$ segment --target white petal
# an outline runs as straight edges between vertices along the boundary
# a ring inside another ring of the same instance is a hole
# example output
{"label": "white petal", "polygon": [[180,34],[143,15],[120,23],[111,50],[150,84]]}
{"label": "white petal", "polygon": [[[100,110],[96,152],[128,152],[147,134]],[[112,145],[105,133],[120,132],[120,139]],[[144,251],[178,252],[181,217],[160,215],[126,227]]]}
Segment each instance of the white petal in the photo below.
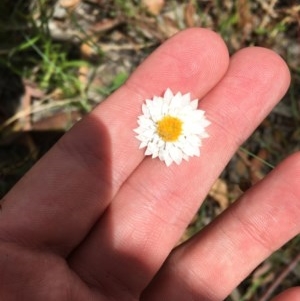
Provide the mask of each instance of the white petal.
{"label": "white petal", "polygon": [[181,100],[181,96],[178,94],[176,94],[173,98],[170,104],[170,110],[179,109],[177,108],[182,108]]}
{"label": "white petal", "polygon": [[191,107],[195,110],[198,108],[198,99],[194,99],[196,100],[191,101],[190,106]]}
{"label": "white petal", "polygon": [[153,121],[151,119],[147,118],[143,117],[145,116],[140,116],[142,117],[138,119],[138,124],[144,127],[148,127],[153,125]]}
{"label": "white petal", "polygon": [[152,155],[155,150],[155,145],[151,143],[149,143],[145,151],[145,155]]}
{"label": "white petal", "polygon": [[210,135],[206,132],[204,132],[199,136],[202,138],[208,138],[209,136]]}
{"label": "white petal", "polygon": [[194,154],[194,147],[188,143],[187,143],[183,145],[182,149],[183,153],[187,156],[193,156]]}
{"label": "white petal", "polygon": [[183,157],[182,151],[178,148],[174,146],[170,148],[169,151],[170,156],[175,163],[179,165],[182,161],[182,157]]}
{"label": "white petal", "polygon": [[174,96],[171,90],[169,89],[171,88],[167,88],[167,89],[164,94],[164,98],[165,100],[169,100],[170,101],[173,97]]}
{"label": "white petal", "polygon": [[147,146],[148,144],[148,142],[144,141],[142,141],[139,147],[139,149],[141,149]]}
{"label": "white petal", "polygon": [[190,103],[190,93],[188,93],[184,94],[181,98],[181,102],[183,106],[189,105]]}
{"label": "white petal", "polygon": [[133,130],[133,131],[138,134],[142,133],[143,131],[144,130],[140,127]]}
{"label": "white petal", "polygon": [[170,153],[165,152],[164,155],[164,160],[166,165],[169,166],[173,163],[173,161],[169,154]]}
{"label": "white petal", "polygon": [[170,107],[169,103],[165,102],[162,104],[161,111],[162,116],[168,115],[170,113],[169,110],[170,112]]}
{"label": "white petal", "polygon": [[183,158],[185,161],[189,161],[189,156],[183,154]]}
{"label": "white petal", "polygon": [[149,110],[147,106],[148,105],[143,104],[142,107],[142,111],[144,115],[144,116],[149,117],[150,115]]}

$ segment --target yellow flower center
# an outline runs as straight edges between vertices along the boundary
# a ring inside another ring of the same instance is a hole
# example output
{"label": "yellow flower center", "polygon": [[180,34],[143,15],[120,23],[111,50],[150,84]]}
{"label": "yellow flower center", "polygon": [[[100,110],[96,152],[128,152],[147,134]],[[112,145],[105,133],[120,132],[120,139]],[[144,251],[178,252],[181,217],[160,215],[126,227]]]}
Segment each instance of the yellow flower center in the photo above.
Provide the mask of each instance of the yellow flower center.
{"label": "yellow flower center", "polygon": [[179,118],[168,115],[167,115],[157,122],[157,131],[159,136],[166,142],[172,142],[176,141],[181,134],[182,132],[182,122]]}

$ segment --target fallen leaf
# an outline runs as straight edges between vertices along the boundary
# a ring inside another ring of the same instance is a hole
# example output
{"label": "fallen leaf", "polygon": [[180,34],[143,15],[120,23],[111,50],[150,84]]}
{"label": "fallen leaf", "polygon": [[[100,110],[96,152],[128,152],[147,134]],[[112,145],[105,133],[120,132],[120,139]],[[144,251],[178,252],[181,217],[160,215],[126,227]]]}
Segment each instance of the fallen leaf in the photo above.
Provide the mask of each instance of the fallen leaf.
{"label": "fallen leaf", "polygon": [[228,194],[228,190],[227,183],[223,180],[219,178],[214,184],[210,190],[209,192],[209,196],[213,198],[219,205],[222,211],[226,209],[229,205]]}
{"label": "fallen leaf", "polygon": [[90,40],[82,43],[80,46],[80,51],[82,58],[87,59],[91,59],[97,56],[97,51],[96,46],[97,40],[95,36],[91,37],[90,36]]}
{"label": "fallen leaf", "polygon": [[80,113],[79,113],[75,111],[71,112],[58,112],[50,116],[40,119],[42,120],[35,121],[32,125],[32,129],[35,131],[64,131],[67,129],[81,118],[81,117]]}
{"label": "fallen leaf", "polygon": [[159,30],[168,38],[180,31],[180,29],[178,26],[178,22],[175,21],[175,20],[170,17],[166,15],[164,15],[161,20],[161,21],[158,25]]}
{"label": "fallen leaf", "polygon": [[142,5],[146,8],[148,12],[154,15],[158,15],[161,11],[165,3],[164,0],[142,0]]}
{"label": "fallen leaf", "polygon": [[184,14],[185,22],[188,27],[194,27],[195,25],[195,19],[196,9],[194,1],[190,0],[186,6],[185,9]]}
{"label": "fallen leaf", "polygon": [[103,32],[108,31],[121,24],[124,21],[120,18],[115,18],[117,19],[107,19],[101,20],[101,21],[96,23],[91,27],[91,31],[99,33],[99,32]]}
{"label": "fallen leaf", "polygon": [[254,184],[261,180],[265,175],[265,173],[263,169],[265,166],[264,160],[265,162],[268,158],[269,152],[265,149],[260,149],[258,153],[256,158],[253,158],[251,161],[250,175],[251,181]]}
{"label": "fallen leaf", "polygon": [[83,86],[84,87],[86,87],[88,84],[89,80],[89,76],[90,68],[88,66],[84,65],[79,68],[79,73],[78,71],[79,75],[78,76],[79,80]]}
{"label": "fallen leaf", "polygon": [[59,1],[60,6],[66,9],[71,9],[77,6],[81,1],[82,0],[60,0],[60,3]]}

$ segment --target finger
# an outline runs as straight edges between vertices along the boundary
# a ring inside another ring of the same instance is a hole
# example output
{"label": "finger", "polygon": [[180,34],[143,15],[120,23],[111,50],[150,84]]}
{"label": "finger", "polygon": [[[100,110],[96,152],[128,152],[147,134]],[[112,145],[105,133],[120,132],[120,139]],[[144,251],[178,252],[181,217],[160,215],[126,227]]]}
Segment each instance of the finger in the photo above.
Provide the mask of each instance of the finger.
{"label": "finger", "polygon": [[40,248],[49,248],[61,254],[66,255],[80,242],[99,217],[124,181],[143,159],[143,154],[138,148],[138,142],[134,136],[133,130],[136,126],[136,116],[140,113],[141,105],[145,98],[160,94],[168,87],[174,90],[189,91],[196,95],[204,95],[222,77],[228,66],[228,55],[227,50],[221,38],[211,31],[203,29],[190,29],[178,34],[172,38],[150,56],[136,71],[130,78],[126,84],[67,133],[49,153],[8,193],[2,206],[0,225],[0,238],[7,240],[12,240]]}
{"label": "finger", "polygon": [[258,48],[252,48],[241,51],[232,58],[228,71],[220,82],[200,103],[201,108],[207,111],[208,117],[212,122],[208,130],[211,137],[204,142],[201,158],[192,158],[190,162],[168,168],[160,161],[150,159],[143,162],[126,182],[83,247],[79,249],[72,259],[72,265],[82,276],[92,283],[103,283],[103,287],[109,287],[117,293],[113,279],[117,279],[134,294],[138,294],[161,265],[196,211],[207,192],[238,146],[248,136],[286,91],[289,81],[289,73],[287,67],[279,57],[269,50]]}
{"label": "finger", "polygon": [[277,296],[270,301],[300,301],[300,287],[295,287],[287,290]]}
{"label": "finger", "polygon": [[223,300],[258,264],[300,231],[300,189],[299,185],[300,175],[300,153],[297,153],[286,160],[273,171],[263,180],[251,189],[210,225],[187,243],[175,250],[153,283],[145,293],[143,300],[208,300],[212,301]]}

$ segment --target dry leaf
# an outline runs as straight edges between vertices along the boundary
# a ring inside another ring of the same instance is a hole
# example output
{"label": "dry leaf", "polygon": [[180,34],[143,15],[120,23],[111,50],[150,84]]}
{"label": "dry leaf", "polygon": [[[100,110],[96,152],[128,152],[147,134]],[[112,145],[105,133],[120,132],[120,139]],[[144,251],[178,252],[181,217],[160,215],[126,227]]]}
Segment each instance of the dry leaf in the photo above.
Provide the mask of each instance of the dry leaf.
{"label": "dry leaf", "polygon": [[[31,89],[30,87],[26,87],[24,96],[22,99],[21,110],[28,111],[30,110],[31,102]],[[24,131],[32,129],[31,128],[31,122],[30,117],[31,116],[27,115],[17,121],[21,124],[22,124],[22,128]]]}
{"label": "dry leaf", "polygon": [[250,175],[251,182],[254,184],[261,180],[265,175],[265,171],[264,173],[263,167],[265,167],[265,163],[261,160],[267,160],[269,153],[266,149],[262,149],[258,152],[257,157],[258,158],[254,158],[251,160]]}
{"label": "dry leaf", "polygon": [[74,111],[70,112],[58,112],[48,117],[43,118],[37,121],[32,124],[32,129],[35,131],[57,131],[59,130],[64,131],[68,128],[73,124],[78,121],[81,117],[80,113],[76,112],[77,111]]}
{"label": "dry leaf", "polygon": [[90,68],[88,66],[84,65],[79,68],[79,80],[85,88],[87,86],[89,79],[89,74]]}
{"label": "dry leaf", "polygon": [[158,25],[159,30],[168,38],[180,31],[179,27],[177,22],[168,16],[164,15],[161,21]]}
{"label": "dry leaf", "polygon": [[60,3],[60,6],[66,9],[71,9],[75,7],[79,4],[81,0],[60,0],[59,5]]}
{"label": "dry leaf", "polygon": [[222,211],[226,209],[229,205],[228,194],[228,189],[227,185],[225,181],[219,178],[214,184],[209,192],[209,196],[213,198],[219,205]]}
{"label": "dry leaf", "polygon": [[80,45],[80,51],[82,58],[87,59],[91,59],[97,56],[97,50],[95,46],[97,43],[97,39],[95,36],[91,36],[89,41],[85,42]]}
{"label": "dry leaf", "polygon": [[28,94],[32,97],[30,98],[40,99],[44,97],[45,95],[44,91],[39,88],[36,83],[33,82],[29,80],[25,79],[24,82],[26,90],[26,93],[30,93]]}
{"label": "dry leaf", "polygon": [[253,20],[254,16],[252,16],[252,15],[249,3],[247,0],[238,0],[237,5],[238,21],[239,27],[242,33],[242,37],[244,41],[245,40],[249,38],[253,30],[254,22]]}
{"label": "dry leaf", "polygon": [[105,19],[92,25],[91,30],[94,32],[98,32],[96,33],[108,31],[119,25],[123,22],[123,20],[119,18],[115,18],[117,19]]}
{"label": "dry leaf", "polygon": [[158,15],[161,11],[165,3],[164,0],[142,0],[142,3],[145,8],[146,8],[148,12],[154,15]]}
{"label": "dry leaf", "polygon": [[185,22],[188,27],[194,27],[195,25],[195,20],[196,8],[194,2],[195,1],[188,1],[190,2],[186,5],[184,14]]}

